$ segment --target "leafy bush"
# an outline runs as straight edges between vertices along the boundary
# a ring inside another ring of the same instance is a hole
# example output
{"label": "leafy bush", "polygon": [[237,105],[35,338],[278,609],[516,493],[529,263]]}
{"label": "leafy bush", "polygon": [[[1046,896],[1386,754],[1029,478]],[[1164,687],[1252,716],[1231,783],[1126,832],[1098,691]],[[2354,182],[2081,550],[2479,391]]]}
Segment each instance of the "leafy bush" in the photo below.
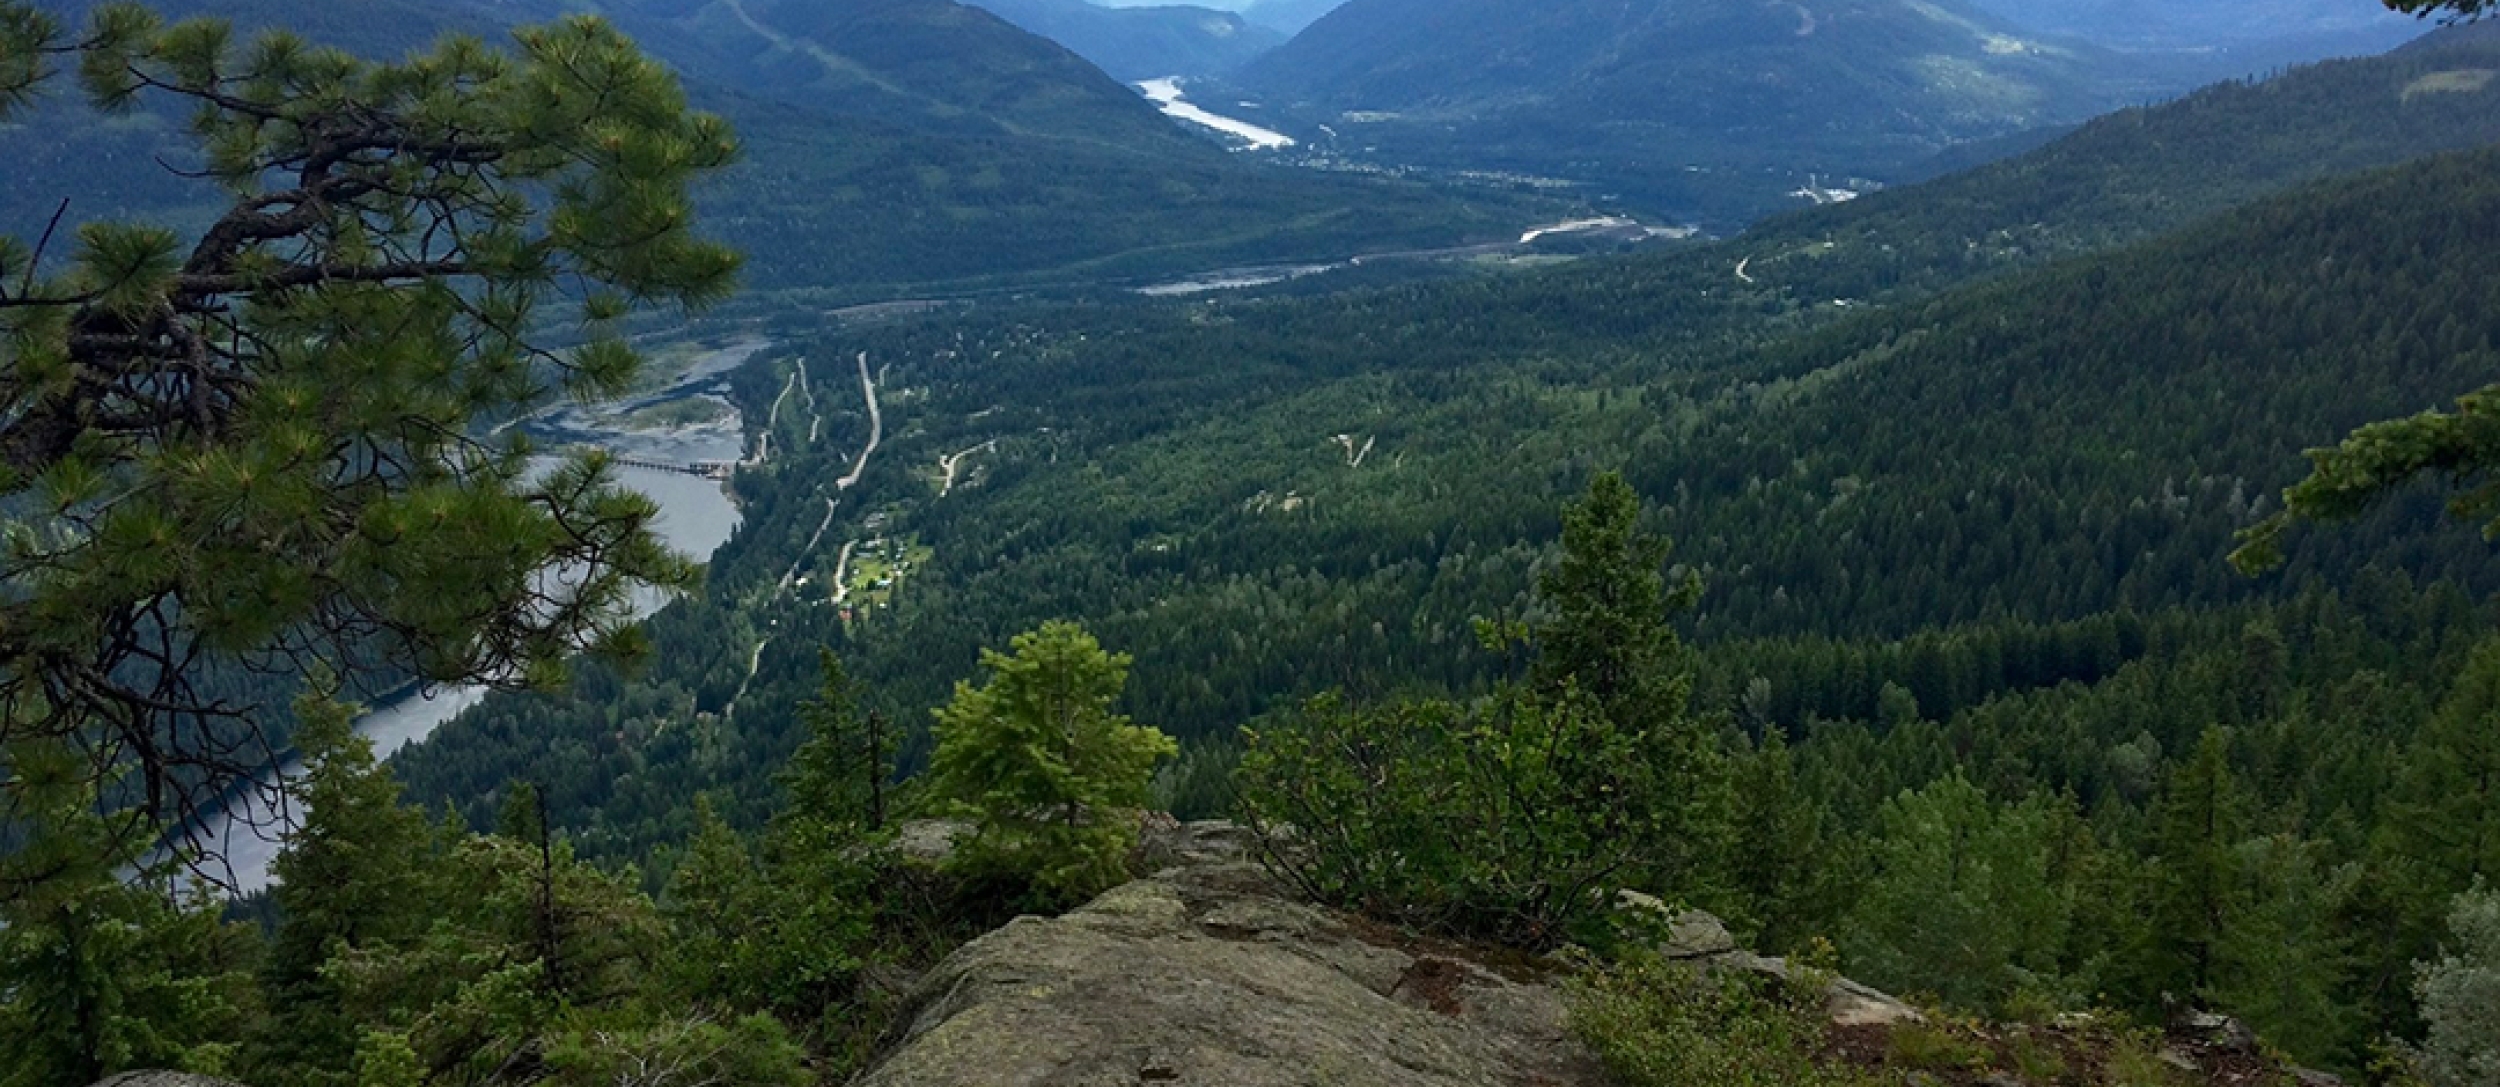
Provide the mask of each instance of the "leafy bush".
{"label": "leafy bush", "polygon": [[2450,920],[2453,942],[2441,960],[2423,967],[2417,987],[2429,1033],[2418,1059],[2423,1076],[2435,1087],[2475,1087],[2500,1082],[2500,892],[2480,889],[2459,898]]}
{"label": "leafy bush", "polygon": [[[1314,898],[1397,922],[1544,951],[1572,939],[1630,887],[1688,891],[1727,824],[1729,806],[1712,731],[1685,711],[1689,680],[1681,646],[1665,620],[1695,592],[1690,582],[1670,593],[1662,575],[1666,544],[1637,530],[1638,502],[1619,477],[1608,474],[1566,513],[1563,555],[1539,580],[1539,604],[1547,618],[1529,630],[1535,656],[1527,677],[1472,703],[1417,698],[1364,709],[1324,695],[1274,727],[1250,731],[1241,770],[1243,815],[1267,836],[1271,864]],[[1484,622],[1479,632],[1489,649],[1504,647],[1518,630]]]}

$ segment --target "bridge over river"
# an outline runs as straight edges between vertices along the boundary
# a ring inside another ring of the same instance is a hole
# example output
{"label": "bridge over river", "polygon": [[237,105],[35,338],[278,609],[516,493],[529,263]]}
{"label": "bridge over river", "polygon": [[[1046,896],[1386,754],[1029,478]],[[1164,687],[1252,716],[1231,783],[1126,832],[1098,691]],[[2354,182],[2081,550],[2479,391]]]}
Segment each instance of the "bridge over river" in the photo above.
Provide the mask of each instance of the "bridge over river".
{"label": "bridge over river", "polygon": [[734,462],[699,461],[695,462],[665,462],[611,454],[609,460],[614,464],[654,471],[682,474],[723,482],[730,480],[737,466]]}

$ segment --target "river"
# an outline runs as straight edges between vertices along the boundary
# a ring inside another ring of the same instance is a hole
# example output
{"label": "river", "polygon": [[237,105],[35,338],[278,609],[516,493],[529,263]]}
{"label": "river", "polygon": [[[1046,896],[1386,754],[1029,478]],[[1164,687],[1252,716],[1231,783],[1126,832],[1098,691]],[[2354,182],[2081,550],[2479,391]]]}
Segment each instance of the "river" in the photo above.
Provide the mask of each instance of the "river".
{"label": "river", "polygon": [[[734,462],[743,456],[743,433],[739,417],[717,388],[726,375],[768,345],[761,341],[743,341],[701,354],[664,389],[615,404],[561,409],[526,425],[532,432],[553,439],[596,444],[622,456],[667,463]],[[729,539],[739,523],[739,512],[719,482],[688,474],[624,466],[617,473],[623,484],[652,498],[660,509],[656,530],[674,549],[707,558]],[[228,809],[211,815],[197,840],[218,844],[236,894],[249,894],[266,888],[277,847],[266,777],[253,787],[235,790]],[[485,691],[474,686],[425,691],[375,709],[358,720],[357,729],[384,758],[426,738],[442,725],[484,699]],[[726,414],[697,424],[660,428],[633,428],[626,420],[635,411],[690,398],[717,401]],[[648,590],[636,601],[637,614],[648,616],[666,603],[665,594]],[[300,769],[291,762],[278,772],[290,778]]]}
{"label": "river", "polygon": [[1296,146],[1296,140],[1281,133],[1210,112],[1186,100],[1178,76],[1137,84],[1138,89],[1166,115],[1175,119],[1217,131],[1241,142],[1246,150],[1257,151],[1277,150]]}

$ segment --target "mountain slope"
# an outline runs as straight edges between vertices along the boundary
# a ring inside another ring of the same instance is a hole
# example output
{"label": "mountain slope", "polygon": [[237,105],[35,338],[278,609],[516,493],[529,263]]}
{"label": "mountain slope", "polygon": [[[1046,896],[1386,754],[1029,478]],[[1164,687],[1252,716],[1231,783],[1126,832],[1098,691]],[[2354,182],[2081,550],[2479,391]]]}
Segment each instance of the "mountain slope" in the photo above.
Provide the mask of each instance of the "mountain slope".
{"label": "mountain slope", "polygon": [[[697,104],[728,116],[746,141],[748,156],[702,194],[702,210],[724,237],[749,253],[748,278],[755,286],[827,288],[826,303],[1069,279],[1160,275],[1259,261],[1343,257],[1370,247],[1404,248],[1510,236],[1549,211],[1536,201],[1493,196],[1461,200],[1411,184],[1306,174],[1240,160],[1162,116],[1139,95],[1061,47],[953,0],[610,0],[595,7],[683,74]],[[212,194],[157,165],[192,160],[179,120],[147,113],[100,122],[64,96],[26,125],[0,129],[0,160],[28,165],[0,190],[0,231],[34,235],[67,197],[75,219],[140,214],[197,222]],[[285,24],[368,55],[399,55],[452,30],[498,39],[511,24],[549,19],[589,0],[343,0],[311,10],[274,0],[174,0],[161,6],[178,16],[217,13],[247,28]],[[51,7],[75,16],[91,4],[62,0]]]}
{"label": "mountain slope", "polygon": [[1230,72],[1285,41],[1285,34],[1237,14],[1186,5],[1108,8],[1081,0],[972,0],[975,4],[1032,33],[1062,44],[1118,79],[1133,82],[1170,76],[1206,76]]}
{"label": "mountain slope", "polygon": [[[2120,77],[2113,58],[2086,47],[2023,37],[1985,16],[1927,0],[1805,0],[1800,3],[1704,0],[1353,0],[1241,73],[1238,82],[1391,158],[1554,174],[1623,192],[1632,199],[1723,223],[1771,208],[1813,173],[1874,177],[1954,143],[2084,117],[2147,89]],[[1686,175],[1725,172],[1755,175],[1715,180]]]}

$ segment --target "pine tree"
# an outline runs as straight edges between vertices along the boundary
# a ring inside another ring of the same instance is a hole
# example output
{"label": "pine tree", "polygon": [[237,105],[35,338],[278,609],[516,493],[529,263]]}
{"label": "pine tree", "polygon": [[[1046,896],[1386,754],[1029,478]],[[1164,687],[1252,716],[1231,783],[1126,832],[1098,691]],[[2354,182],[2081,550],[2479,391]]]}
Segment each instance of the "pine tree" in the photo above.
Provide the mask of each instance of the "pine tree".
{"label": "pine tree", "polygon": [[1873,848],[1875,873],[1851,912],[1842,947],[1850,966],[1875,984],[1936,995],[1952,1007],[1993,1012],[2019,990],[2052,991],[2073,908],[2068,889],[2050,879],[2052,808],[2041,798],[2013,808],[2000,808],[1968,780],[1954,775],[1917,792],[1905,792],[1883,806]]}
{"label": "pine tree", "polygon": [[717,815],[707,795],[695,800],[696,829],[679,860],[662,899],[662,917],[669,924],[674,988],[690,999],[744,1004],[747,969],[762,912],[761,875],[745,841]]}
{"label": "pine tree", "polygon": [[1147,803],[1153,765],[1178,751],[1168,736],[1111,711],[1125,684],[1130,657],[1105,652],[1091,635],[1072,622],[1052,622],[1012,640],[1013,653],[983,652],[988,681],[979,687],[959,682],[952,703],[937,711],[937,749],[928,772],[931,797],[978,821],[977,835],[958,849],[957,862],[965,868],[1027,878],[1040,897],[1061,903],[1079,901],[1124,879],[1126,854],[1136,840],[1135,811]]}
{"label": "pine tree", "polygon": [[860,714],[855,686],[832,649],[820,649],[820,687],[816,698],[801,705],[799,715],[809,734],[779,778],[788,797],[783,816],[854,825],[873,833],[885,828],[888,786],[894,772],[892,743],[880,714]]}
{"label": "pine tree", "polygon": [[[215,19],[168,24],[139,4],[100,4],[79,32],[24,0],[0,0],[0,120],[12,119],[70,63],[93,105],[117,113],[147,101],[188,111],[205,159],[201,181],[233,202],[195,238],[143,223],[76,222],[31,245],[0,238],[0,502],[23,530],[0,572],[0,697],[20,711],[0,720],[0,738],[75,738],[97,780],[131,778],[152,817],[179,820],[260,768],[281,741],[203,685],[203,665],[283,658],[504,687],[553,684],[583,648],[629,656],[642,647],[631,604],[641,586],[689,587],[698,570],[654,536],[655,505],[620,488],[596,456],[541,472],[523,438],[478,439],[482,426],[566,392],[590,396],[628,388],[640,365],[615,323],[643,305],[713,302],[733,285],[736,256],[694,235],[689,187],[733,159],[736,142],[720,120],[690,112],[674,76],[597,18],[521,30],[510,54],[460,36],[397,63],[368,63],[278,32],[244,43]],[[553,315],[545,306],[581,317],[575,349],[548,351],[524,338]],[[561,595],[546,593],[545,570],[574,570]]]}
{"label": "pine tree", "polygon": [[1774,726],[1752,754],[1735,762],[1732,775],[1734,808],[1727,882],[1743,899],[1760,928],[1754,944],[1767,954],[1784,953],[1814,936],[1831,936],[1838,922],[1832,891],[1840,866],[1829,807],[1797,786],[1792,755],[1782,733]]}
{"label": "pine tree", "polygon": [[1671,616],[1692,606],[1699,596],[1699,579],[1689,574],[1669,589],[1664,568],[1672,544],[1639,528],[1640,502],[1619,472],[1596,475],[1583,498],[1564,510],[1561,557],[1537,578],[1537,601],[1543,615],[1529,628],[1535,655],[1527,680],[1533,689],[1552,697],[1567,684],[1594,700],[1607,716],[1626,729],[1664,728],[1681,718],[1691,686],[1682,646],[1669,623]]}
{"label": "pine tree", "polygon": [[1670,585],[1664,565],[1672,543],[1639,527],[1642,505],[1620,472],[1605,472],[1593,477],[1583,497],[1564,508],[1561,554],[1537,579],[1535,605],[1539,616],[1527,626],[1534,655],[1524,693],[1543,703],[1546,720],[1567,723],[1583,713],[1583,699],[1609,727],[1579,745],[1589,750],[1620,750],[1619,765],[1583,764],[1592,774],[1586,788],[1616,787],[1618,797],[1637,789],[1646,808],[1627,824],[1640,826],[1649,848],[1636,882],[1673,894],[1691,895],[1719,864],[1733,808],[1715,726],[1689,709],[1693,678],[1689,656],[1671,624],[1672,616],[1692,608],[1702,590],[1698,576],[1689,572]]}
{"label": "pine tree", "polygon": [[2340,989],[2352,965],[2345,939],[2332,928],[2337,905],[2352,891],[2359,870],[2329,870],[2320,863],[2317,846],[2285,836],[2271,836],[2243,842],[2235,849],[2234,866],[2242,881],[2241,906],[2217,941],[2213,1000],[2307,1066],[2358,1066],[2356,1009],[2346,1003]]}

